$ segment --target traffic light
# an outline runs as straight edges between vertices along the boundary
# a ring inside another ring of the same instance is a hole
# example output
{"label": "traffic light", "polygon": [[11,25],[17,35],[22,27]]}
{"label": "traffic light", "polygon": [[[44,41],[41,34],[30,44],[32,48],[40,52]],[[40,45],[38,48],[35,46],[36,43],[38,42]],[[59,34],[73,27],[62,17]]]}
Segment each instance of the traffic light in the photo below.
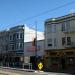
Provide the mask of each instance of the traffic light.
{"label": "traffic light", "polygon": [[32,42],[32,46],[36,46],[36,38],[34,38],[34,40]]}

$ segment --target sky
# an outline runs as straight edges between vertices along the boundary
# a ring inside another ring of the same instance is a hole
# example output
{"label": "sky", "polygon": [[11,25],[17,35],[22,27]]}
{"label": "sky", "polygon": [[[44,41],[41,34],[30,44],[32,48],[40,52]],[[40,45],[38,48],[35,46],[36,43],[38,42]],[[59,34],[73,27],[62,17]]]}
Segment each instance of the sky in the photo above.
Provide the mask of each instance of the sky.
{"label": "sky", "polygon": [[[29,27],[32,28],[36,28],[36,24],[37,26],[37,30],[40,31],[44,31],[44,24],[45,20],[50,18],[54,18],[68,14],[72,12],[75,12],[75,0],[0,0],[0,30],[7,29],[11,27],[13,27],[18,25],[25,24]],[[58,7],[59,7],[61,8],[58,9],[54,9]],[[74,3],[68,4],[66,3],[69,3],[72,2]],[[67,4],[68,5],[63,5],[66,4]],[[63,7],[60,7],[61,6]]]}

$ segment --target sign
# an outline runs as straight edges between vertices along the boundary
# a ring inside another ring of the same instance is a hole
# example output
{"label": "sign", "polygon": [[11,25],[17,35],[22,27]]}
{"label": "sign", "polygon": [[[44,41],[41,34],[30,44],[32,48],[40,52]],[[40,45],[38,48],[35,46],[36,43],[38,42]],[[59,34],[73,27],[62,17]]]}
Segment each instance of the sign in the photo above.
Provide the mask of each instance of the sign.
{"label": "sign", "polygon": [[[27,47],[27,51],[30,52],[35,52],[36,50],[36,46],[29,46],[31,47]],[[40,46],[37,46],[37,51],[40,51]]]}
{"label": "sign", "polygon": [[32,47],[28,47],[27,50],[29,52],[34,52],[36,48],[35,46],[30,46]]}
{"label": "sign", "polygon": [[41,61],[38,65],[39,70],[41,70],[43,67],[43,65]]}

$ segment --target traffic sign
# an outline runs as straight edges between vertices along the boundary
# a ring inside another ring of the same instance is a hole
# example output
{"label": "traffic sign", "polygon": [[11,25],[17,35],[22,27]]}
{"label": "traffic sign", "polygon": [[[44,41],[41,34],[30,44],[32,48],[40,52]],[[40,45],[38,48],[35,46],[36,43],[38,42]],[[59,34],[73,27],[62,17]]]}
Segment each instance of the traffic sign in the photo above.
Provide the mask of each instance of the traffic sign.
{"label": "traffic sign", "polygon": [[41,70],[43,67],[43,65],[41,61],[38,65],[39,70]]}

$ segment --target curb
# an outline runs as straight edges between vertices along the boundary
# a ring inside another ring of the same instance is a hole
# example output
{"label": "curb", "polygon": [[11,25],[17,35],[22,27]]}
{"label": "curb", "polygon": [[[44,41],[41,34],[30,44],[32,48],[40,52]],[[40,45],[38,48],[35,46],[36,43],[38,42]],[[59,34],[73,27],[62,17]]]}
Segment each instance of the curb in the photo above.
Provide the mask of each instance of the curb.
{"label": "curb", "polygon": [[21,71],[31,72],[35,72],[35,70],[28,69],[24,69],[16,68],[6,67],[0,66],[0,68],[4,69],[8,69]]}

